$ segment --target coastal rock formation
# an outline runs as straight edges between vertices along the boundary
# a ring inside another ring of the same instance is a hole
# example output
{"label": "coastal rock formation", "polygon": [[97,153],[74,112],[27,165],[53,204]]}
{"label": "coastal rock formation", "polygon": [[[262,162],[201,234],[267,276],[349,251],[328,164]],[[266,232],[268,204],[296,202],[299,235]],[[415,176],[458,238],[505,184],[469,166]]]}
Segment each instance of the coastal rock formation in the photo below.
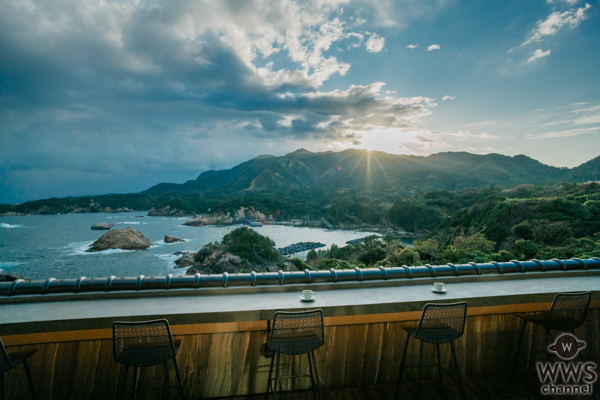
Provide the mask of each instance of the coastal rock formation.
{"label": "coastal rock formation", "polygon": [[224,251],[226,246],[222,244],[209,243],[201,248],[197,253],[191,253],[184,255],[175,261],[177,268],[189,267],[185,274],[192,275],[197,273],[206,274],[220,274],[224,272],[233,273],[239,272],[242,268],[250,268],[249,264],[240,257]]}
{"label": "coastal rock formation", "polygon": [[101,212],[112,213],[131,212],[132,210],[126,207],[113,209],[110,207],[103,207],[105,208],[101,210],[103,211]]}
{"label": "coastal rock formation", "polygon": [[186,242],[185,241],[177,237],[165,235],[164,240],[165,243],[184,242]]}
{"label": "coastal rock formation", "polygon": [[91,246],[86,252],[90,252],[101,251],[109,249],[140,250],[145,249],[151,246],[151,243],[138,231],[132,228],[125,228],[118,230],[111,230],[106,233],[95,242]]}
{"label": "coastal rock formation", "polygon": [[[15,213],[12,215],[26,215],[30,214],[45,215],[58,214],[81,213],[87,213],[104,212],[111,213],[130,212],[134,211],[127,207],[120,207],[113,209],[108,206],[105,207],[91,199],[89,203],[78,202],[74,204],[66,204],[61,206],[47,205],[42,205],[41,207],[34,209],[29,208],[22,211],[24,212]],[[8,213],[4,216],[11,216],[11,213]]]}
{"label": "coastal rock formation", "polygon": [[29,280],[18,274],[0,274],[0,282],[10,282],[20,279]]}
{"label": "coastal rock formation", "polygon": [[107,230],[111,229],[114,225],[115,224],[111,224],[103,222],[104,223],[98,223],[94,224],[91,228],[93,230]]}
{"label": "coastal rock formation", "polygon": [[197,253],[188,253],[190,254],[185,254],[181,257],[175,261],[176,267],[174,268],[186,268],[191,266],[195,266],[196,264],[194,257]]}
{"label": "coastal rock formation", "polygon": [[189,216],[190,214],[182,210],[175,208],[172,209],[169,205],[166,206],[158,209],[154,207],[152,207],[148,213],[148,216],[161,216],[178,217],[182,217]]}
{"label": "coastal rock formation", "polygon": [[9,217],[18,216],[22,216],[26,215],[26,214],[15,212],[10,211],[8,212],[2,213],[1,212],[0,217]]}
{"label": "coastal rock formation", "polygon": [[234,218],[228,213],[225,214],[221,213],[215,213],[213,214],[205,214],[196,216],[194,219],[185,222],[183,225],[190,226],[195,226],[218,225],[232,225],[234,222]]}

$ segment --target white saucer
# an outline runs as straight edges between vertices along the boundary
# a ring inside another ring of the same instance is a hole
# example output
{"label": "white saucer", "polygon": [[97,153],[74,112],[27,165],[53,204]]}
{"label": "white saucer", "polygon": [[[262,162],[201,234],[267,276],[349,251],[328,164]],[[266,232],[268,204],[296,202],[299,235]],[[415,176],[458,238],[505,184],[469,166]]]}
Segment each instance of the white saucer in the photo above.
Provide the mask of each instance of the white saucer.
{"label": "white saucer", "polygon": [[436,287],[432,287],[431,290],[435,293],[445,293],[447,290],[448,289],[444,287],[443,289],[439,291],[434,288]]}
{"label": "white saucer", "polygon": [[300,297],[301,301],[306,302],[311,302],[315,300],[315,296],[311,297],[313,298],[307,299],[303,296],[305,295],[301,295]]}

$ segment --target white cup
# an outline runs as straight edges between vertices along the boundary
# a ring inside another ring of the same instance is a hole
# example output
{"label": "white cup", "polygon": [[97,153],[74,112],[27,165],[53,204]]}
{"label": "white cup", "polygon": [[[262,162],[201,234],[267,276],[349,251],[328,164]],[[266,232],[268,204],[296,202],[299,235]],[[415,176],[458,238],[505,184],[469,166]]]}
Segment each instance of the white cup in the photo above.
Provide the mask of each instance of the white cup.
{"label": "white cup", "polygon": [[303,293],[304,299],[309,300],[313,299],[315,295],[314,291],[310,290],[303,290]]}
{"label": "white cup", "polygon": [[445,284],[442,282],[434,282],[435,290],[439,292],[443,291],[445,288]]}

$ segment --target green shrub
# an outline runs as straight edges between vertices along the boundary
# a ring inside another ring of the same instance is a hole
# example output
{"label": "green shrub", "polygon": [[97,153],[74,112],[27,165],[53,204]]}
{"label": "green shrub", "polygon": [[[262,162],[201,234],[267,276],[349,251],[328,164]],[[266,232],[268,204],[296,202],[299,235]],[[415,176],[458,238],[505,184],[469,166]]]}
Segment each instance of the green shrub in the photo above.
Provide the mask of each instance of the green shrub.
{"label": "green shrub", "polygon": [[305,262],[301,259],[297,257],[294,257],[289,260],[292,265],[298,270],[300,271],[304,271],[306,269],[310,269],[310,266]]}
{"label": "green shrub", "polygon": [[[516,248],[518,252],[519,258],[527,260],[535,258],[538,258],[542,249],[541,246],[529,240],[520,239],[515,242]],[[545,257],[540,257],[543,258]]]}
{"label": "green shrub", "polygon": [[490,260],[492,261],[501,262],[507,262],[516,258],[513,254],[506,250],[500,250],[500,251],[496,253],[492,253],[490,256]]}
{"label": "green shrub", "polygon": [[369,248],[364,251],[358,256],[357,260],[369,266],[370,266],[382,260],[386,257],[386,253],[385,249],[381,246],[376,246]]}
{"label": "green shrub", "polygon": [[524,221],[519,224],[515,225],[512,229],[513,234],[517,236],[522,239],[529,240],[534,240],[535,238],[535,234],[531,225],[529,221]]}
{"label": "green shrub", "polygon": [[419,253],[410,248],[400,248],[396,253],[389,257],[389,262],[394,266],[400,266],[404,265],[411,266],[415,266],[420,265],[420,258]]}
{"label": "green shrub", "polygon": [[223,238],[223,242],[226,246],[225,251],[241,257],[241,258],[254,263],[275,262],[279,261],[281,257],[275,248],[275,244],[273,240],[256,232],[252,229],[245,227],[239,227],[227,234]]}

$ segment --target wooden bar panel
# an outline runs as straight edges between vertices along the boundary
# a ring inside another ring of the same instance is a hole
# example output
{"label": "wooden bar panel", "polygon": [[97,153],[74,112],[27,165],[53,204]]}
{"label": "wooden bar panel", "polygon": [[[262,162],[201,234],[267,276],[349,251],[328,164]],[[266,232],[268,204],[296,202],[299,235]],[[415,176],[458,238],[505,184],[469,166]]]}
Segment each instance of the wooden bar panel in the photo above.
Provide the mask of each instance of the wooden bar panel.
{"label": "wooden bar panel", "polygon": [[[112,339],[112,329],[96,329],[94,330],[82,330],[50,332],[30,334],[8,335],[2,338],[5,346],[15,346],[31,344],[54,343],[61,342],[91,340]],[[172,335],[191,335],[236,332],[263,331],[267,329],[267,321],[243,321],[239,322],[232,322],[199,324],[171,325]],[[325,326],[373,324],[387,322],[393,322],[413,320],[419,320],[422,311],[409,312],[325,317]],[[549,310],[551,303],[533,303],[467,308],[468,316],[473,316],[503,314],[509,314]],[[600,308],[600,300],[592,300],[589,308]]]}
{"label": "wooden bar panel", "polygon": [[[266,330],[251,330],[243,332],[224,332],[182,335],[177,336],[182,342],[177,359],[184,387],[184,394],[188,399],[231,396],[265,392],[270,360],[260,356],[260,347],[268,339]],[[122,390],[129,396],[133,383],[133,372],[112,360],[112,339],[91,340],[16,346],[20,349],[38,348],[38,352],[29,359],[36,389],[41,399],[93,399],[118,398]],[[322,384],[329,389],[395,383],[406,334],[400,327],[399,321],[348,325],[333,325],[326,328],[325,346],[315,352]],[[511,367],[516,347],[519,319],[510,314],[468,316],[464,336],[456,341],[456,349],[462,375],[491,374],[506,376]],[[590,309],[586,322],[575,334],[588,343],[582,357],[588,360],[600,361],[600,345],[599,341],[600,309]],[[28,398],[28,390],[23,366],[4,374],[7,398]],[[293,357],[281,355],[281,374],[308,373],[308,363],[306,355]],[[142,369],[137,383],[142,387],[162,385],[165,377],[163,365]],[[529,324],[523,343],[523,350],[541,350],[544,346],[544,331]],[[418,363],[419,341],[410,339],[406,364]],[[449,345],[441,345],[442,364],[450,371],[454,371]],[[425,344],[423,362],[428,365],[436,360],[435,345]],[[291,383],[284,383],[283,389],[310,388],[308,379]],[[162,399],[162,392],[141,392],[138,399]],[[424,371],[424,379],[436,377],[437,371],[427,367]],[[176,380],[173,364],[169,362],[169,377],[172,386]],[[519,362],[519,369],[525,368],[525,362]]]}

